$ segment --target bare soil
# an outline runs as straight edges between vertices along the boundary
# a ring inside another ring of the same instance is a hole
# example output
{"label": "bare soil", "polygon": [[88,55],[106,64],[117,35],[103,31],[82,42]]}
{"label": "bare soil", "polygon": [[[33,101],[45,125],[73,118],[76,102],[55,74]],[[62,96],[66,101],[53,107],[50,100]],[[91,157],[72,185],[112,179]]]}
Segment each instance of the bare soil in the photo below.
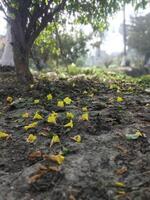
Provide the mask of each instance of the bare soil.
{"label": "bare soil", "polygon": [[[132,83],[119,82],[120,90],[110,89],[110,85],[95,79],[78,79],[49,81],[46,79],[37,80],[35,84],[29,88],[24,89],[18,85],[12,73],[1,73],[0,78],[0,131],[5,131],[11,134],[11,138],[4,140],[0,140],[0,200],[118,200],[150,200],[150,95],[138,86]],[[51,161],[47,160],[40,156],[33,159],[29,159],[30,154],[37,151],[49,155],[58,153],[62,151],[65,157],[64,163],[59,166]],[[32,118],[24,119],[20,116],[25,112],[29,112],[33,116],[38,109],[45,118],[41,120],[36,128],[28,131],[24,131],[23,127],[29,123],[33,122]],[[51,166],[60,168],[57,172],[49,171],[33,182],[29,182],[30,178],[43,166],[47,167]],[[75,114],[74,125],[73,129],[66,129],[64,126],[67,122],[65,115],[66,110]],[[51,125],[47,123],[45,119],[52,110],[59,114],[59,118],[56,125]],[[56,105],[57,100],[62,99],[68,95],[73,101],[73,103],[63,108],[58,108]],[[50,149],[50,144],[52,133],[58,134],[61,139],[61,144],[55,144]],[[133,134],[138,130],[145,135],[135,140],[128,140],[125,134]],[[81,121],[81,116],[83,106],[87,106],[89,113],[89,121]],[[34,144],[30,144],[25,141],[30,132],[37,135],[37,140]],[[81,143],[74,142],[69,138],[79,134],[81,137]],[[47,93],[52,93],[54,98],[51,102],[47,102],[46,97]],[[7,96],[12,96],[15,101],[9,105],[6,101]],[[118,96],[123,97],[124,101],[119,103],[116,100]],[[34,99],[40,99],[40,103],[36,105],[33,103]]]}

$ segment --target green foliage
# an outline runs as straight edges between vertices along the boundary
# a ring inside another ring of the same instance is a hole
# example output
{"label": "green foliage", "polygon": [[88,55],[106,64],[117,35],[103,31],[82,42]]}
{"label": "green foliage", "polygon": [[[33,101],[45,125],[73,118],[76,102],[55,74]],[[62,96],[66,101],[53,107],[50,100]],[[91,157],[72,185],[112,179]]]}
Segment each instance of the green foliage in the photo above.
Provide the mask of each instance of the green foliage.
{"label": "green foliage", "polygon": [[51,23],[40,35],[35,42],[33,47],[32,49],[33,59],[34,59],[37,66],[37,68],[41,60],[45,63],[49,64],[49,60],[52,65],[56,66],[57,65],[63,65],[65,64],[66,66],[72,63],[76,63],[77,59],[83,56],[87,53],[86,45],[87,37],[80,31],[76,31],[73,33],[68,34],[66,30],[67,29],[65,25],[63,24],[61,25],[57,23]]}

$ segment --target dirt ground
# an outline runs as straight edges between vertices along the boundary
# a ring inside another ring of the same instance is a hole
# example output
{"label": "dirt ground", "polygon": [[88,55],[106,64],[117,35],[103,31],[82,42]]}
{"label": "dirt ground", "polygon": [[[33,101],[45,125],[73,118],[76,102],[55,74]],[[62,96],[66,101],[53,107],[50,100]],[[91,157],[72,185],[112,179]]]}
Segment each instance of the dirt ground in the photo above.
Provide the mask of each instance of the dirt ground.
{"label": "dirt ground", "polygon": [[[12,135],[5,140],[0,139],[0,200],[150,200],[150,94],[135,84],[122,81],[105,83],[95,79],[76,78],[68,80],[63,80],[49,81],[46,79],[42,79],[29,88],[23,89],[16,82],[12,73],[3,73],[0,77],[0,131],[4,131]],[[23,127],[33,122],[33,115],[38,110],[44,116],[44,120],[39,120],[38,126],[25,132]],[[61,152],[65,159],[61,166],[45,157],[47,156],[57,154]],[[73,120],[74,124],[73,128],[67,128],[63,126],[68,122],[65,116],[66,111],[74,113],[75,117]],[[53,111],[58,112],[58,117],[57,124],[50,124],[46,121],[48,114]],[[57,101],[66,97],[70,97],[74,102],[60,109],[57,105]],[[83,107],[88,107],[89,120],[84,122],[81,118]],[[57,134],[60,138],[61,142],[50,147],[51,140],[53,133]],[[32,133],[37,136],[36,142],[31,144],[26,141],[27,136]],[[136,139],[129,139],[126,135],[136,133],[138,130],[143,134]],[[75,142],[70,138],[79,134],[82,138],[80,143]],[[30,113],[30,117],[26,119],[22,118],[22,114],[26,112]],[[51,101],[47,101],[46,95],[50,93],[54,96]],[[8,96],[13,97],[13,101],[10,105],[6,100]],[[110,86],[115,84],[120,86],[120,90]],[[123,97],[123,102],[117,102],[117,97]],[[40,99],[39,105],[33,103],[35,99]],[[37,156],[32,156],[34,152]],[[49,170],[51,166],[53,170]],[[40,175],[38,179],[38,175],[40,171]]]}

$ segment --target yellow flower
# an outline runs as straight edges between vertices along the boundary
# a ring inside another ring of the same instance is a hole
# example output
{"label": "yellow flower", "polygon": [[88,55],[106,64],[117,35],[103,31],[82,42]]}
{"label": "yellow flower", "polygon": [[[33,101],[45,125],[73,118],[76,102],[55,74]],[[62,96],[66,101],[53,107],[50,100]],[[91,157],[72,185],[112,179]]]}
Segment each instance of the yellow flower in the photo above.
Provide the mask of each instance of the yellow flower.
{"label": "yellow flower", "polygon": [[24,118],[29,118],[29,113],[27,112],[25,113],[23,113],[22,116]]}
{"label": "yellow flower", "polygon": [[120,187],[125,187],[125,183],[121,182],[115,182],[115,186]]}
{"label": "yellow flower", "polygon": [[122,97],[117,97],[117,102],[120,103],[124,101]]}
{"label": "yellow flower", "polygon": [[8,96],[6,100],[7,100],[8,103],[12,103],[13,99],[11,96]]}
{"label": "yellow flower", "polygon": [[84,121],[88,121],[89,120],[89,116],[88,112],[84,113],[82,115],[82,120]]}
{"label": "yellow flower", "polygon": [[62,101],[58,101],[57,106],[60,107],[64,107],[64,102]]}
{"label": "yellow flower", "polygon": [[39,99],[35,99],[34,102],[34,104],[39,104],[40,100]]}
{"label": "yellow flower", "polygon": [[47,121],[48,123],[52,123],[56,124],[57,115],[54,113],[53,113],[49,115]]}
{"label": "yellow flower", "polygon": [[50,159],[56,162],[60,165],[64,162],[65,157],[60,154],[56,155],[52,155],[51,154]]}
{"label": "yellow flower", "polygon": [[53,115],[57,118],[58,117],[58,113],[57,113],[54,111],[52,111],[52,115]]}
{"label": "yellow flower", "polygon": [[53,144],[57,143],[60,143],[60,139],[58,135],[54,135],[52,138],[50,145],[50,148]]}
{"label": "yellow flower", "polygon": [[47,99],[48,101],[52,100],[53,97],[52,94],[48,94],[47,97]]}
{"label": "yellow flower", "polygon": [[67,112],[66,115],[67,118],[72,119],[74,118],[74,114],[70,112]]}
{"label": "yellow flower", "polygon": [[81,136],[80,135],[76,135],[76,136],[70,138],[73,140],[78,143],[82,142],[81,141]]}
{"label": "yellow flower", "polygon": [[69,128],[73,128],[73,121],[71,119],[70,122],[64,125],[64,127]]}
{"label": "yellow flower", "polygon": [[30,134],[26,140],[28,143],[33,143],[37,140],[37,136],[36,136],[32,134]]}
{"label": "yellow flower", "polygon": [[82,111],[85,112],[89,111],[88,110],[87,107],[82,107]]}
{"label": "yellow flower", "polygon": [[7,139],[11,136],[10,135],[2,131],[0,131],[0,139]]}
{"label": "yellow flower", "polygon": [[34,116],[33,119],[35,119],[40,120],[44,118],[37,112],[39,111],[37,111]]}
{"label": "yellow flower", "polygon": [[65,97],[63,101],[68,105],[72,103],[72,99],[68,97],[66,97],[66,99]]}
{"label": "yellow flower", "polygon": [[24,126],[24,129],[27,131],[29,129],[35,128],[38,124],[37,122],[34,122],[26,126]]}

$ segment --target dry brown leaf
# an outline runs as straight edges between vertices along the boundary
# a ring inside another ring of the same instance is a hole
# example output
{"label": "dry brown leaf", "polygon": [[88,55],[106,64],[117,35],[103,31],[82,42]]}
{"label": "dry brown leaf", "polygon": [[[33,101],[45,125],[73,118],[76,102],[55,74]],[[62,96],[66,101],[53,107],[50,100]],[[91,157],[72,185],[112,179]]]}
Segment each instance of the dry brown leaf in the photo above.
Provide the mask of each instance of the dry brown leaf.
{"label": "dry brown leaf", "polygon": [[120,145],[118,145],[114,146],[124,154],[127,154],[128,152],[128,150],[124,148],[124,147]]}
{"label": "dry brown leaf", "polygon": [[54,166],[50,167],[44,166],[45,165],[40,165],[38,169],[37,170],[34,175],[30,176],[28,179],[28,183],[30,184],[34,183],[44,176],[46,173],[51,172],[59,172],[60,170],[60,168]]}
{"label": "dry brown leaf", "polygon": [[122,167],[118,169],[115,170],[115,172],[117,175],[121,175],[127,172],[127,167],[123,166],[125,167]]}
{"label": "dry brown leaf", "polygon": [[29,154],[28,159],[30,160],[34,160],[38,158],[41,158],[43,154],[39,149],[38,151],[32,152],[33,153]]}
{"label": "dry brown leaf", "polygon": [[61,164],[63,163],[65,158],[64,157],[64,156],[60,154],[54,155],[52,155],[44,154],[43,157],[45,160],[50,160],[55,162],[60,165]]}
{"label": "dry brown leaf", "polygon": [[70,196],[69,194],[69,199],[67,200],[76,200],[76,198],[71,194]]}

